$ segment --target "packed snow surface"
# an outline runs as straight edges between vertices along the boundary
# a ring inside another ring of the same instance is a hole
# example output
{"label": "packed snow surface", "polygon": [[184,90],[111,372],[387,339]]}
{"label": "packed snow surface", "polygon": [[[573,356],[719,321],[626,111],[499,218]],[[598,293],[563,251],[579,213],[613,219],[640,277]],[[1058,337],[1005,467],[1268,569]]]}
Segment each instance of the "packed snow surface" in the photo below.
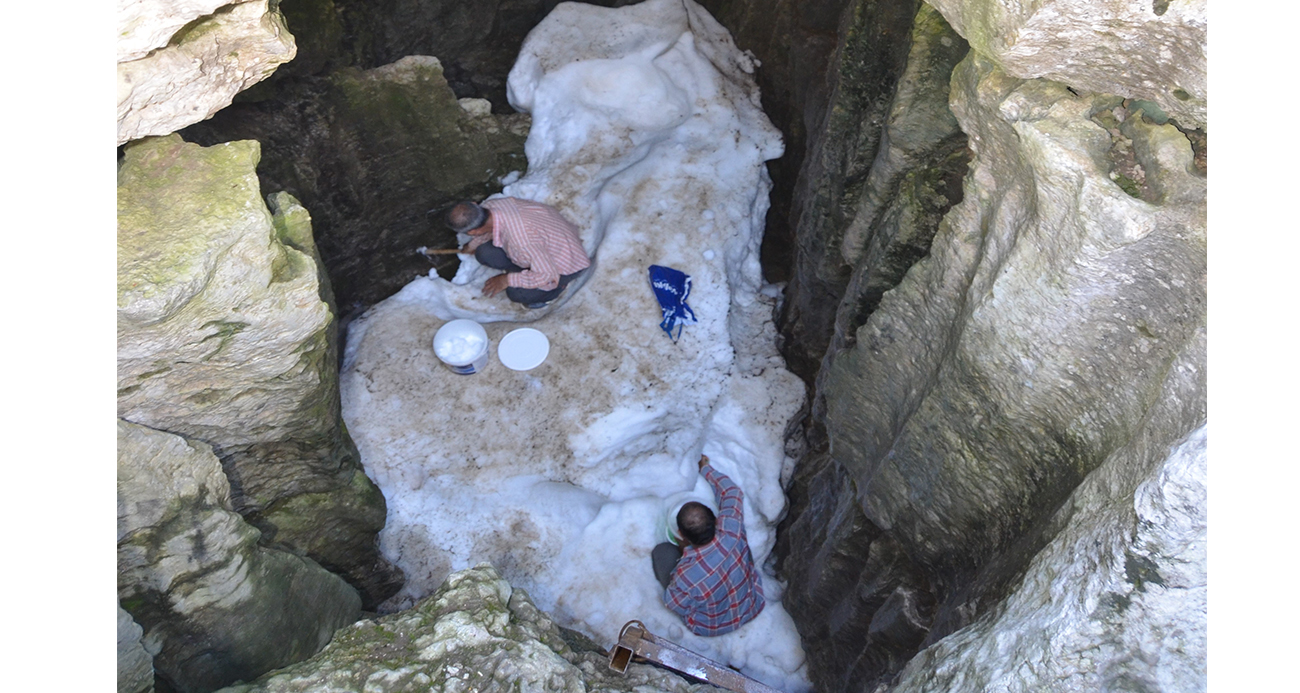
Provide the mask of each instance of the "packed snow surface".
{"label": "packed snow surface", "polygon": [[[752,57],[738,50],[725,30],[692,0],[653,0],[617,9],[563,2],[529,35],[508,81],[511,102],[534,117],[527,145],[529,172],[506,186],[505,195],[551,203],[579,226],[594,265],[547,308],[531,311],[480,291],[489,271],[466,255],[454,281],[420,277],[351,326],[342,381],[344,416],[368,472],[383,490],[390,510],[380,549],[405,570],[409,582],[384,608],[402,609],[435,589],[448,573],[488,560],[560,622],[611,646],[625,621],[640,619],[651,631],[790,693],[809,690],[800,643],[767,562],[785,503],[782,485],[794,462],[783,453],[784,429],[803,403],[803,386],[777,355],[772,315],[778,291],[762,284],[758,255],[770,183],[763,162],[781,155],[781,138],[760,110]],[[729,635],[696,637],[666,608],[651,566],[650,550],[667,536],[666,514],[690,498],[712,502],[712,492],[695,467],[701,452],[742,487],[750,551],[763,573],[767,606],[757,619]],[[550,356],[533,371],[511,371],[494,358],[481,372],[464,377],[439,366],[429,344],[438,327],[456,317],[484,322],[494,351],[513,323],[527,322],[550,338]],[[694,278],[689,302],[698,319],[675,343],[657,326],[662,316],[647,278],[652,263],[680,269]]]}

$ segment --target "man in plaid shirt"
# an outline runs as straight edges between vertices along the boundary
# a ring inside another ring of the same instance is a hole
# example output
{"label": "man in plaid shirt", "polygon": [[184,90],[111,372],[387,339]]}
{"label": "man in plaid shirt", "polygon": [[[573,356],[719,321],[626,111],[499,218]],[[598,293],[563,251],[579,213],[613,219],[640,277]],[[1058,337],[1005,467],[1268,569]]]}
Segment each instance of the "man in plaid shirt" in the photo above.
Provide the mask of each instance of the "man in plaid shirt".
{"label": "man in plaid shirt", "polygon": [[682,616],[690,631],[702,636],[717,636],[733,631],[758,616],[765,604],[760,576],[753,563],[743,524],[743,492],[734,482],[708,464],[708,456],[701,456],[698,467],[713,488],[719,509],[716,519],[707,506],[693,501],[683,505],[676,518],[683,538],[690,542],[683,550],[670,543],[662,543],[653,550],[652,561],[658,578],[665,588],[664,598],[667,608]]}
{"label": "man in plaid shirt", "polygon": [[506,272],[487,279],[482,294],[492,296],[505,289],[508,299],[532,308],[541,307],[558,296],[569,282],[591,264],[581,242],[577,228],[551,206],[527,200],[505,197],[485,201],[481,205],[468,201],[459,202],[448,211],[447,223],[454,231],[471,235],[470,241],[461,249],[461,253],[473,253],[480,264]]}

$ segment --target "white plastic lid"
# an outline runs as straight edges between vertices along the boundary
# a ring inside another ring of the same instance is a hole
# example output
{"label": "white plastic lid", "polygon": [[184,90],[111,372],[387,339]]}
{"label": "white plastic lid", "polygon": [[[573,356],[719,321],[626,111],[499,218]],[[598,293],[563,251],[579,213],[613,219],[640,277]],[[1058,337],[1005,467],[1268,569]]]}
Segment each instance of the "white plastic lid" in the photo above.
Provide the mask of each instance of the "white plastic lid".
{"label": "white plastic lid", "polygon": [[520,328],[512,331],[503,337],[498,346],[498,359],[508,368],[518,371],[526,371],[534,368],[544,362],[549,353],[549,341],[545,334],[533,328]]}

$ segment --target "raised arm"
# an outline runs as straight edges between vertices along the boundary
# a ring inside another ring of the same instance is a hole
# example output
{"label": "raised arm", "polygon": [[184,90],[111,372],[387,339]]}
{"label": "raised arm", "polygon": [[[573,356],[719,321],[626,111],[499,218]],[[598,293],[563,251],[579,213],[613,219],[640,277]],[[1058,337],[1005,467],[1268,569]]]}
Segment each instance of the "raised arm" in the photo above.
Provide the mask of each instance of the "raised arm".
{"label": "raised arm", "polygon": [[706,479],[713,488],[716,501],[718,505],[717,526],[718,530],[744,536],[743,511],[743,492],[729,477],[712,467],[706,456],[701,458],[700,468]]}

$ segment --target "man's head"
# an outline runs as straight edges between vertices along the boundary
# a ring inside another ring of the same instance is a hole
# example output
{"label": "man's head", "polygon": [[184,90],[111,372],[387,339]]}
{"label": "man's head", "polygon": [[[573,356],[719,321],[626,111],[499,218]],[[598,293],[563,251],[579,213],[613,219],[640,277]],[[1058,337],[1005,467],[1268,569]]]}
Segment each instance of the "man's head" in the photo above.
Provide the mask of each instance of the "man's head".
{"label": "man's head", "polygon": [[715,515],[706,505],[693,501],[684,504],[677,513],[677,521],[679,529],[683,537],[696,546],[704,546],[713,540],[715,531]]}
{"label": "man's head", "polygon": [[489,219],[489,213],[487,209],[471,201],[461,201],[456,204],[447,212],[446,223],[452,230],[458,233],[467,233],[471,235],[480,235],[491,230],[491,226],[487,223]]}

